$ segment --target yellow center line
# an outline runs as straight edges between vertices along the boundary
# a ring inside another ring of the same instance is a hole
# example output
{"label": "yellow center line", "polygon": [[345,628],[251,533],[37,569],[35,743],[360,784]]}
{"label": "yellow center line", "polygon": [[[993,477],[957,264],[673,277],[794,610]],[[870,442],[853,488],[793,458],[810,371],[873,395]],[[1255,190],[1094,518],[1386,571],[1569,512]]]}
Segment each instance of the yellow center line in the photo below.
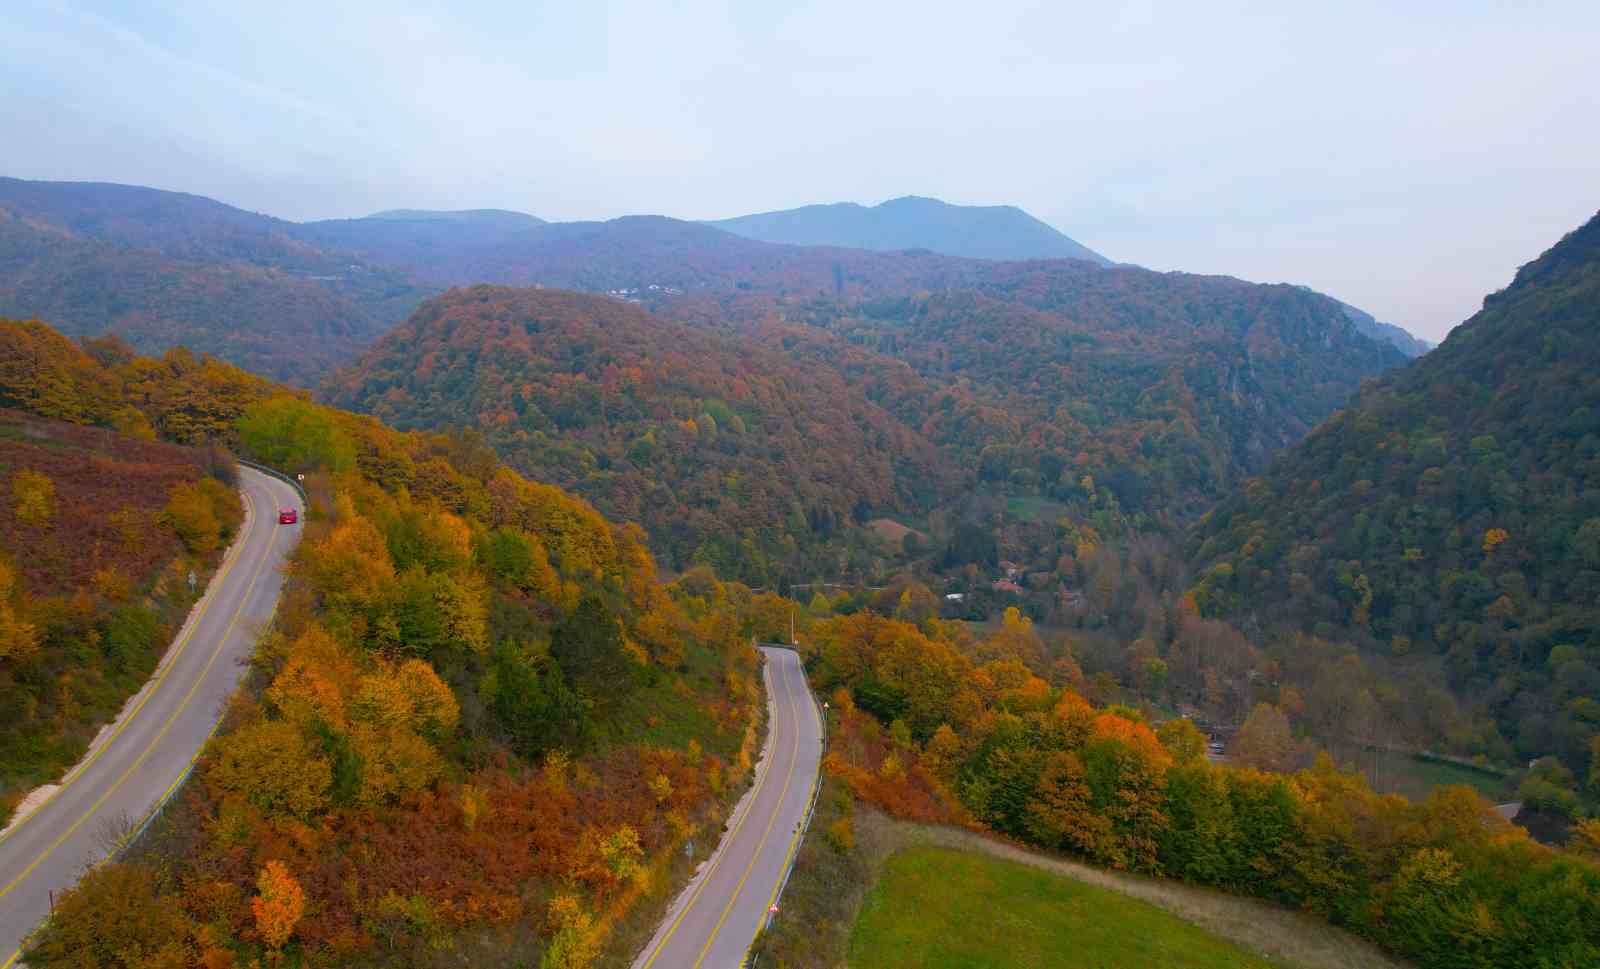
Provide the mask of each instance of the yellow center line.
{"label": "yellow center line", "polygon": [[[794,774],[794,767],[798,757],[799,737],[798,730],[791,730],[793,741],[789,765],[779,797],[760,840],[752,854],[746,867],[706,940],[693,965],[693,969],[699,969],[716,939],[727,917],[742,891],[768,839],[779,816]],[[792,689],[788,689],[788,677],[784,675],[785,691],[792,720],[796,719]]]}
{"label": "yellow center line", "polygon": [[[247,492],[243,492],[253,511],[245,532],[239,537],[218,572],[211,580],[199,606],[199,610],[167,657],[163,659],[153,681],[136,701],[134,706],[88,758],[71,769],[51,795],[33,808],[0,837],[1,845],[43,812],[45,806],[64,792],[95,764],[133,722],[152,697],[157,693],[171,671],[177,664],[216,597],[211,593],[220,587],[242,554],[251,532],[259,522],[254,510],[254,502]],[[6,969],[5,965],[0,964],[0,969]]]}
{"label": "yellow center line", "polygon": [[[796,854],[801,837],[804,832],[803,828],[797,824],[783,865],[780,869],[767,902],[767,911],[770,912],[777,901],[779,892]],[[819,782],[820,764],[818,771],[813,774],[812,781],[806,797],[808,807],[815,794],[815,788]],[[819,738],[823,727],[814,702],[808,705],[813,719],[818,727]],[[752,935],[751,946],[762,929],[758,924],[755,937]],[[807,686],[808,699],[810,697],[809,686]],[[801,677],[805,677],[802,668]]]}
{"label": "yellow center line", "polygon": [[[96,813],[99,809],[151,755],[186,708],[205,679],[232,633],[276,544],[275,533],[256,567],[235,611],[208,660],[174,710],[164,722],[160,730],[135,760],[95,802],[64,832],[18,875],[0,890],[0,899],[4,898],[56,851],[73,834]],[[254,515],[255,501],[246,493]]]}
{"label": "yellow center line", "polygon": [[[719,850],[715,854],[707,869],[663,937],[641,969],[651,969],[679,928],[687,915],[694,907],[703,891],[726,856],[728,851]],[[761,766],[754,789],[749,795],[748,806],[725,836],[724,842],[731,850],[731,846],[755,807],[770,771],[774,757],[768,757]],[[764,672],[764,676],[771,676],[770,663]],[[777,727],[775,718],[771,728],[775,731]],[[776,748],[776,738],[774,734],[772,747]],[[8,969],[1,964],[0,969]]]}

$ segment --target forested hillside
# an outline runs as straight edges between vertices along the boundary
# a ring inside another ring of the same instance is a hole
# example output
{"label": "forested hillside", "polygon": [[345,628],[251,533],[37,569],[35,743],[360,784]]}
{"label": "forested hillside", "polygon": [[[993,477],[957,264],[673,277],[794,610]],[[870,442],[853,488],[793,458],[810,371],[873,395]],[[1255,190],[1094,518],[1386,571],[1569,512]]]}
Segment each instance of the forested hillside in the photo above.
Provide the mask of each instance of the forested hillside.
{"label": "forested hillside", "polygon": [[[1058,666],[1046,680],[1036,672],[1044,646],[1037,632],[1015,614],[982,640],[958,623],[899,621],[862,612],[820,619],[805,636],[810,677],[830,699],[832,734],[824,765],[835,792],[820,805],[810,862],[837,874],[859,864],[852,821],[858,801],[916,821],[974,825],[1109,868],[1175,878],[1303,909],[1370,938],[1422,967],[1581,967],[1600,960],[1600,821],[1575,842],[1589,857],[1539,846],[1468,787],[1445,787],[1420,803],[1376,794],[1355,774],[1339,772],[1325,756],[1304,770],[1210,763],[1203,734],[1185,717],[1157,722],[1144,710],[1088,702],[1071,665]],[[815,923],[779,925],[777,949],[793,945],[797,926],[814,939]],[[835,874],[829,888],[843,892],[845,876]]]}
{"label": "forested hillside", "polygon": [[231,459],[217,451],[154,441],[148,418],[124,403],[122,374],[105,370],[71,343],[43,326],[0,319],[0,554],[0,707],[10,712],[0,723],[0,824],[31,788],[55,779],[81,756],[95,732],[145,682],[197,594],[185,581],[191,570],[203,579],[213,569],[243,514],[231,481]]}
{"label": "forested hillside", "polygon": [[1488,707],[1523,759],[1555,754],[1570,772],[1549,797],[1558,803],[1586,784],[1600,797],[1600,496],[1600,218],[1575,231],[1519,272],[1510,287],[1486,298],[1483,309],[1416,364],[1365,386],[1350,405],[1217,509],[1197,529],[1192,548],[1205,569],[1193,594],[1202,611],[1353,638],[1369,651],[1415,662],[1441,661],[1451,686]]}
{"label": "forested hillside", "polygon": [[656,317],[615,298],[562,291],[481,286],[433,299],[325,388],[331,403],[366,410],[402,428],[472,427],[481,431],[511,465],[537,478],[571,488],[617,518],[642,523],[678,569],[703,564],[762,583],[802,572],[807,562],[847,547],[846,534],[871,513],[908,513],[950,496],[961,476],[920,436],[825,368],[804,368],[779,351],[737,344],[723,335]]}
{"label": "forested hillside", "polygon": [[199,197],[127,186],[0,179],[0,314],[51,319],[71,336],[115,332],[146,353],[184,345],[273,377],[307,383],[354,354],[413,307],[425,293],[402,274],[295,238],[294,224],[246,212]]}
{"label": "forested hillside", "polygon": [[[0,313],[50,319],[72,334],[118,333],[147,353],[182,344],[271,376],[309,384],[343,363],[441,287],[485,283],[613,292],[684,319],[720,325],[776,302],[828,298],[848,302],[903,299],[952,290],[1011,288],[1019,276],[1060,275],[1072,283],[1044,287],[1070,303],[1082,272],[1093,269],[1049,248],[1012,253],[1053,260],[1005,263],[937,254],[926,247],[904,252],[766,243],[704,225],[659,217],[627,217],[605,222],[546,223],[530,215],[494,210],[451,212],[396,210],[358,219],[294,223],[244,211],[201,197],[132,186],[0,179]],[[1104,316],[1104,304],[1082,309],[1090,325],[1138,327],[1140,316]],[[1161,275],[1131,269],[1118,284],[1137,291]],[[991,210],[949,207],[957,225]]]}
{"label": "forested hillside", "polygon": [[[663,587],[637,527],[612,525],[581,500],[507,470],[476,437],[398,432],[177,349],[162,360],[138,358],[110,340],[78,348],[39,323],[0,325],[0,403],[32,412],[20,426],[48,431],[43,444],[0,443],[5,454],[47,458],[46,471],[14,482],[4,533],[109,535],[58,547],[73,577],[115,564],[123,529],[141,527],[151,556],[174,544],[155,529],[165,521],[187,542],[179,500],[137,519],[78,500],[95,475],[199,477],[177,469],[191,452],[133,436],[208,441],[308,475],[309,511],[276,623],[259,647],[253,675],[179,800],[126,861],[96,869],[63,899],[28,964],[80,966],[87,952],[104,965],[241,965],[266,958],[298,964],[412,965],[447,947],[496,965],[516,954],[587,966],[600,952],[629,945],[618,924],[635,905],[663,905],[690,840],[705,844],[750,765],[760,693],[747,634],[763,600],[700,573]],[[55,598],[25,569],[9,568],[2,623],[8,645],[36,638],[41,646],[0,656],[9,709],[30,709],[20,692],[46,675],[67,632],[85,630],[65,647],[77,677],[90,684],[120,661],[124,638],[98,627],[172,588],[97,578],[90,588]],[[211,548],[226,540],[212,521]]]}
{"label": "forested hillside", "polygon": [[[1130,269],[1100,270],[1074,263],[1024,263],[992,267],[969,291],[854,302],[814,300],[784,311],[787,320],[827,332],[822,340],[789,326],[768,326],[765,339],[818,366],[837,367],[1001,493],[1044,496],[1088,509],[1097,488],[1114,496],[1123,513],[1166,526],[1200,513],[1235,483],[1331,413],[1360,380],[1404,362],[1398,351],[1360,335],[1334,301],[1287,286],[1258,286],[1233,280]],[[876,357],[907,362],[924,382],[911,385]]]}
{"label": "forested hillside", "polygon": [[[759,584],[867,568],[862,543],[836,541],[849,526],[876,517],[975,516],[973,478],[982,494],[1041,497],[1138,527],[1165,528],[1185,523],[1333,410],[1362,378],[1404,362],[1397,350],[1362,336],[1335,301],[1289,286],[1263,287],[1228,279],[1098,268],[1079,262],[984,264],[905,256],[907,265],[954,272],[962,288],[910,296],[823,296],[784,287],[781,264],[764,266],[760,285],[697,295],[657,295],[654,316],[622,299],[535,289],[472,288],[435,299],[324,387],[329,400],[410,427],[476,426],[515,467],[594,499],[608,514],[642,523],[679,568],[699,562]],[[814,270],[817,251],[769,247]],[[868,283],[894,290],[888,278],[873,276]]]}

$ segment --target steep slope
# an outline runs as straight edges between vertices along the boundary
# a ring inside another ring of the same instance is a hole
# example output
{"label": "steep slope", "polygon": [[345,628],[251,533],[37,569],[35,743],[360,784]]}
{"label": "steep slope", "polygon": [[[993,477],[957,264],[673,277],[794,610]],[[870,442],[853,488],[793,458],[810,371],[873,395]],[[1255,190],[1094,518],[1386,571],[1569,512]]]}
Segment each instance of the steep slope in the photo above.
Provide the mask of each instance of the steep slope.
{"label": "steep slope", "polygon": [[[157,605],[193,603],[183,576],[240,519],[200,506],[208,495],[235,496],[206,474],[211,454],[134,437],[184,437],[201,421],[211,442],[306,475],[306,506],[280,605],[253,658],[251,674],[184,786],[127,860],[93,868],[76,889],[46,902],[54,912],[23,961],[49,967],[158,951],[169,965],[243,965],[288,959],[303,965],[424,965],[450,947],[485,965],[566,961],[574,950],[614,960],[643,942],[627,935],[631,913],[671,896],[706,832],[717,833],[752,764],[760,697],[750,591],[700,575],[690,589],[662,585],[637,528],[610,523],[577,497],[517,476],[470,436],[398,432],[213,362],[187,370],[194,356],[180,347],[161,360],[134,357],[110,340],[77,346],[42,324],[0,321],[0,403],[31,409],[31,417],[0,412],[0,468],[52,479],[54,510],[28,475],[0,509],[0,539],[70,568],[0,567],[1,803],[62,737],[78,744],[150,667],[183,609],[158,614]],[[129,820],[105,816],[97,802],[78,826],[119,838]],[[295,900],[265,913],[261,885]]]}
{"label": "steep slope", "polygon": [[1600,762],[1600,708],[1593,699],[1600,691],[1600,348],[1600,221],[1597,217],[1522,269],[1508,288],[1486,298],[1483,309],[1415,364],[1364,387],[1349,406],[1217,509],[1196,531],[1195,552],[1209,568],[1195,593],[1201,609],[1216,615],[1254,614],[1304,628],[1349,632],[1373,649],[1398,655],[1441,656],[1457,690],[1486,704],[1524,757],[1555,753],[1579,773]]}
{"label": "steep slope", "polygon": [[[1371,314],[1349,304],[1337,301],[1362,334],[1377,340],[1391,343],[1409,358],[1416,358],[1431,350],[1435,344],[1417,337],[1398,325],[1379,321]],[[1299,287],[1311,292],[1316,292],[1308,287]]]}
{"label": "steep slope", "polygon": [[[0,724],[0,825],[28,790],[55,779],[81,755],[96,732],[145,681],[196,597],[180,577],[192,569],[204,577],[215,565],[243,514],[237,496],[209,474],[226,475],[215,456],[204,451],[91,429],[14,410],[0,408],[0,477],[7,499],[0,507],[0,703],[9,713]],[[16,324],[0,319],[0,361],[17,348],[9,332]],[[8,367],[0,379],[0,395],[15,403]],[[68,353],[79,352],[58,335],[50,334]]]}
{"label": "steep slope", "polygon": [[403,274],[363,262],[348,252],[315,246],[291,235],[294,224],[242,211],[205,198],[130,186],[0,179],[0,313],[50,318],[75,336],[115,331],[150,353],[179,343],[276,377],[307,384],[405,315],[424,294]]}
{"label": "steep slope", "polygon": [[826,369],[806,369],[779,354],[656,317],[617,298],[561,291],[478,286],[433,299],[325,387],[331,402],[372,413],[403,428],[455,425],[480,429],[512,467],[583,494],[609,515],[642,523],[677,568],[700,562],[764,582],[795,571],[801,554],[819,554],[869,510],[900,512],[928,505],[951,488],[955,477],[928,443]]}
{"label": "steep slope", "polygon": [[845,247],[878,250],[926,249],[949,255],[996,260],[1043,259],[1078,259],[1109,266],[1110,261],[1014,206],[959,206],[929,198],[906,196],[868,207],[853,203],[818,205],[712,221],[706,224],[755,240],[796,245]]}

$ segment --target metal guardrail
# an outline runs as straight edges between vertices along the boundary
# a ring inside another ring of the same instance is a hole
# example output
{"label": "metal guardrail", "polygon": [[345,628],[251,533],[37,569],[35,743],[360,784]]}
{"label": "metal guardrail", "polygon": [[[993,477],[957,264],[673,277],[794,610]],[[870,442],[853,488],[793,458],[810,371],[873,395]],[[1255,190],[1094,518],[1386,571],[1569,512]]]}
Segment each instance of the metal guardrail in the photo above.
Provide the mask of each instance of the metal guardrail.
{"label": "metal guardrail", "polygon": [[309,504],[307,494],[302,484],[296,479],[286,474],[268,466],[242,458],[236,458],[237,463],[244,466],[278,479],[288,484],[296,491],[304,506]]}

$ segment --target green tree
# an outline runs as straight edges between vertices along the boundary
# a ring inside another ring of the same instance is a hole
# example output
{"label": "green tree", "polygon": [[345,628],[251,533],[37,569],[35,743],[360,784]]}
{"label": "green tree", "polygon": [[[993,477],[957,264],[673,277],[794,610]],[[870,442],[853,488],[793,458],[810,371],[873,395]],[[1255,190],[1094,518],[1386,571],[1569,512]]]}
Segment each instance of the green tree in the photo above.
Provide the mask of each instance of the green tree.
{"label": "green tree", "polygon": [[508,640],[496,645],[492,660],[492,691],[490,707],[496,719],[517,751],[530,760],[538,760],[549,750],[578,746],[583,740],[587,729],[582,704],[565,682],[560,665],[551,659],[539,664],[516,644]]}
{"label": "green tree", "polygon": [[332,411],[296,397],[278,396],[250,405],[235,422],[240,442],[245,450],[264,463],[285,471],[320,469],[337,472],[354,469],[356,462],[356,451],[353,441],[337,424]]}
{"label": "green tree", "polygon": [[555,627],[551,635],[550,654],[564,672],[571,686],[578,694],[598,707],[610,707],[628,693],[634,681],[635,662],[625,649],[621,626],[615,615],[599,596],[585,595],[574,612]]}
{"label": "green tree", "polygon": [[1165,722],[1157,729],[1157,737],[1179,765],[1191,765],[1205,761],[1207,738],[1188,718],[1178,717]]}

